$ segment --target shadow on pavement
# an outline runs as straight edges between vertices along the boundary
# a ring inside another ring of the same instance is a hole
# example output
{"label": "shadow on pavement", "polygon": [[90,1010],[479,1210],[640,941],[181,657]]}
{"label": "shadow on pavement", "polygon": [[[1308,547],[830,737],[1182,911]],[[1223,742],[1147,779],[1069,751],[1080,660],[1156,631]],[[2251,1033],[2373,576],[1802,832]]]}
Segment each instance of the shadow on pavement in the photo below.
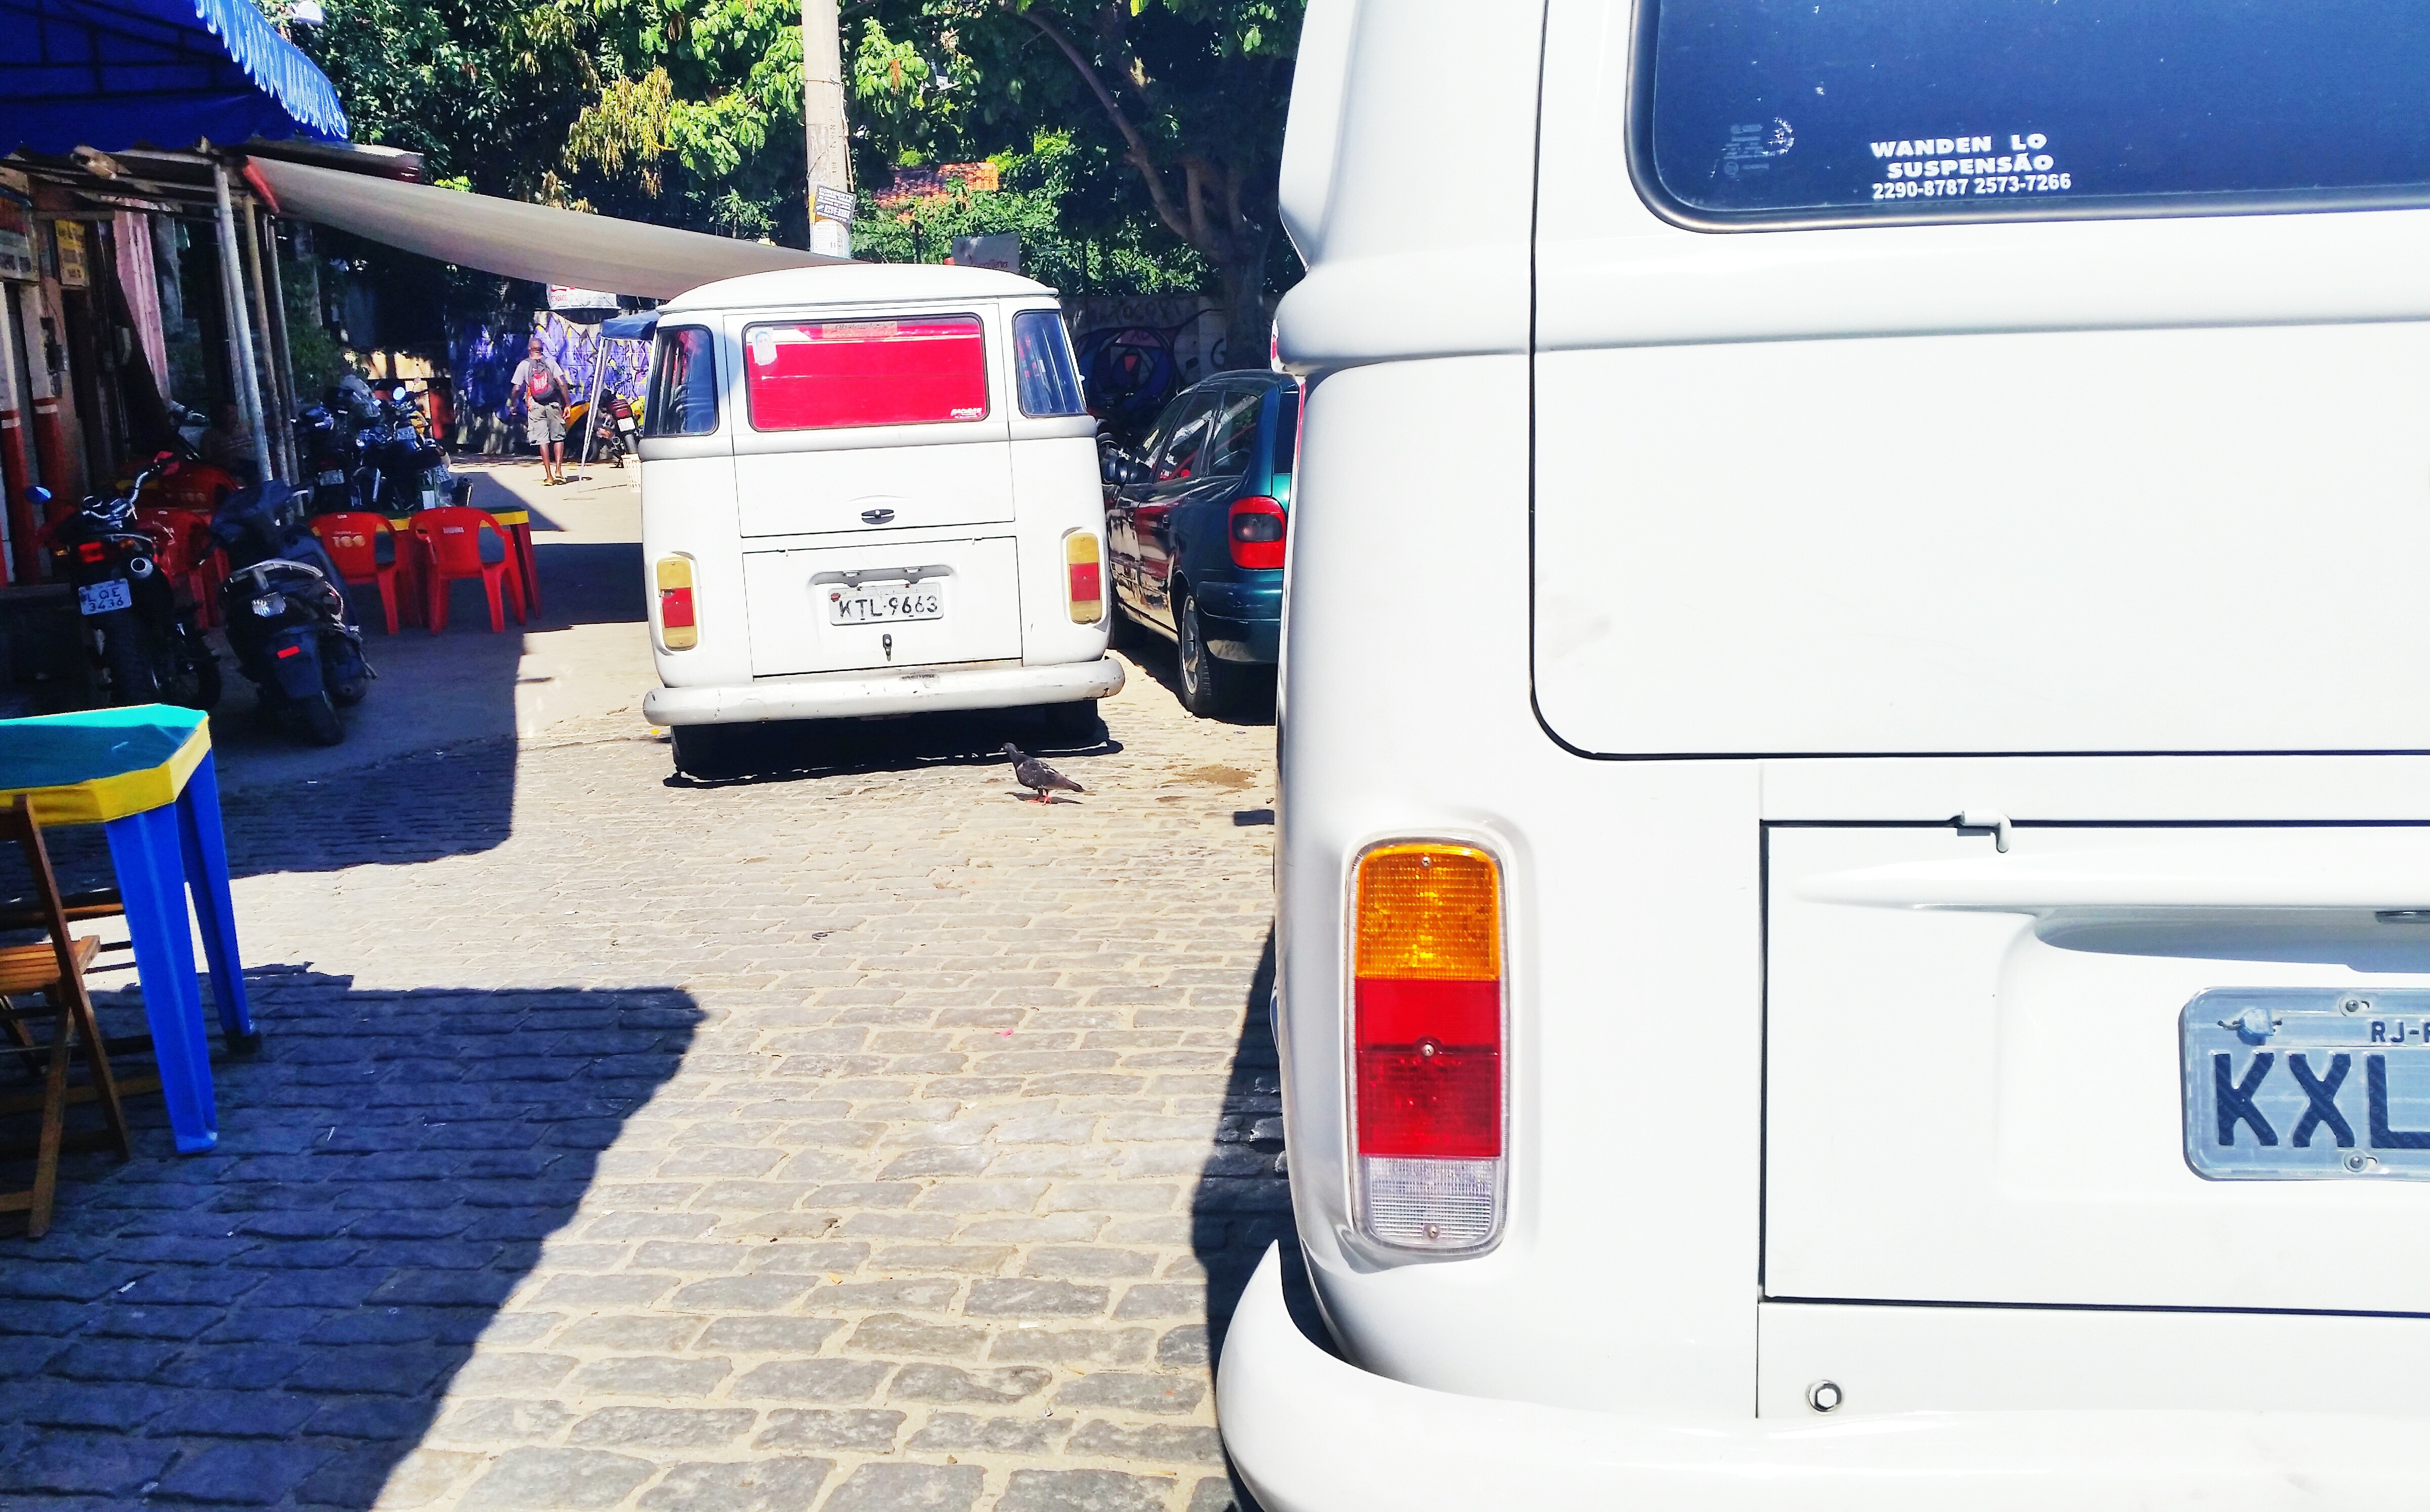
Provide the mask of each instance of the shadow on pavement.
{"label": "shadow on pavement", "polygon": [[[1276,968],[1273,934],[1270,928],[1245,1006],[1244,1023],[1226,1088],[1216,1145],[1192,1197],[1192,1245],[1207,1279],[1207,1339],[1210,1356],[1219,1365],[1224,1331],[1254,1270],[1270,1244],[1282,1244],[1286,1295],[1304,1332],[1323,1343],[1325,1336],[1299,1253],[1286,1176],[1278,1063],[1270,1007]],[[1256,1512],[1256,1503],[1236,1477],[1232,1490],[1237,1512]]]}
{"label": "shadow on pavement", "polygon": [[[537,1260],[541,1239],[567,1222],[624,1119],[674,1072],[703,1014],[678,989],[355,991],[350,979],[273,967],[247,976],[271,1035],[261,1055],[219,1068],[220,1150],[203,1157],[173,1155],[158,1097],[132,1101],[137,1155],[125,1164],[97,1154],[65,1157],[54,1229],[42,1239],[0,1238],[0,1505],[133,1506],[141,1498],[369,1509],[396,1462],[417,1444],[476,1338]],[[101,1000],[114,1033],[134,1016],[125,993]]]}
{"label": "shadow on pavement", "polygon": [[[718,727],[724,744],[719,776],[670,775],[668,785],[713,788],[910,770],[924,767],[1007,765],[1001,747],[1009,742],[1051,760],[1118,754],[1124,746],[1107,736],[1100,720],[1091,738],[1077,740],[1057,733],[1045,715],[1031,707],[913,715],[888,719],[784,722]],[[1005,791],[1019,792],[1007,766]],[[1068,773],[1086,783],[1080,767]]]}
{"label": "shadow on pavement", "polygon": [[[1154,679],[1179,701],[1182,696],[1175,642],[1157,632],[1136,623],[1117,613],[1113,624],[1112,644],[1132,665]],[[1276,723],[1275,684],[1271,669],[1266,669],[1245,690],[1238,705],[1221,723],[1241,725],[1272,725]]]}

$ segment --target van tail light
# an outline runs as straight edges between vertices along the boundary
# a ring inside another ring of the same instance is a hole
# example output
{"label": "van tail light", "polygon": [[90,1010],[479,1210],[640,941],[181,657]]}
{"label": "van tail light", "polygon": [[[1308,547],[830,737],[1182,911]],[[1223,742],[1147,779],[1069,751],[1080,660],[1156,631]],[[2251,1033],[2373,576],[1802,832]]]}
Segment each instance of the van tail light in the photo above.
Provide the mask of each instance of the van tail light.
{"label": "van tail light", "polygon": [[1067,598],[1071,619],[1074,623],[1093,624],[1103,620],[1105,613],[1101,547],[1095,534],[1080,530],[1065,537],[1064,549],[1067,571]]}
{"label": "van tail light", "polygon": [[658,637],[661,647],[669,652],[694,648],[698,643],[692,561],[684,556],[671,556],[659,558],[655,569],[657,607]]}
{"label": "van tail light", "polygon": [[1425,1251],[1473,1251],[1492,1242],[1500,1226],[1506,1156],[1506,1085],[1501,892],[1498,862],[1482,849],[1445,842],[1395,842],[1370,848],[1357,860],[1353,905],[1354,1113],[1361,1232],[1383,1244]]}
{"label": "van tail light", "polygon": [[1235,500],[1229,509],[1228,539],[1233,564],[1243,569],[1280,569],[1285,563],[1286,513],[1282,505],[1273,497],[1251,496]]}

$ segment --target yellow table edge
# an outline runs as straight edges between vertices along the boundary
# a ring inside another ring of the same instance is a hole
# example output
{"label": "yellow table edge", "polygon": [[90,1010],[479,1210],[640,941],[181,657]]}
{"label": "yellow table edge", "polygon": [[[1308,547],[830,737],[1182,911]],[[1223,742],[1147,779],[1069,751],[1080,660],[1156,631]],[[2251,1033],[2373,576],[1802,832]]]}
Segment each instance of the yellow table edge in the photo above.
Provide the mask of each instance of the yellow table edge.
{"label": "yellow table edge", "polygon": [[104,822],[173,805],[210,749],[208,723],[205,717],[167,761],[156,766],[59,787],[0,789],[0,804],[13,804],[19,795],[29,795],[35,822],[47,827]]}

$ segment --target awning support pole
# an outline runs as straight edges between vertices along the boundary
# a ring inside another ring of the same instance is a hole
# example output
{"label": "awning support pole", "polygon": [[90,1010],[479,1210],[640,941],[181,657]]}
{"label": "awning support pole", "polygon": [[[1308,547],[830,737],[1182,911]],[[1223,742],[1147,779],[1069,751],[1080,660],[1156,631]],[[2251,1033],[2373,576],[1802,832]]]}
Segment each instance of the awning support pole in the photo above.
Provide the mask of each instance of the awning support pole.
{"label": "awning support pole", "polygon": [[[285,397],[274,357],[276,346],[270,325],[270,313],[261,268],[260,244],[254,206],[248,198],[243,207],[243,245],[246,280],[250,287],[256,337],[262,356],[268,399],[264,439],[270,442],[271,455],[277,465],[277,475],[291,476],[293,470],[287,458],[287,442],[292,439]],[[264,478],[274,475],[270,471],[263,472]]]}
{"label": "awning support pole", "polygon": [[599,422],[598,404],[604,379],[605,357],[605,335],[595,335],[593,349],[593,385],[590,404],[586,410],[582,425],[583,430],[581,455],[577,469],[587,468],[591,437]]}
{"label": "awning support pole", "polygon": [[290,341],[282,274],[278,261],[276,222],[267,212],[261,216],[263,259],[267,267],[270,297],[268,305],[275,357],[275,377],[281,390],[289,423],[281,431],[291,479],[301,480],[303,458],[297,455],[292,421],[301,411],[304,402],[296,390]]}
{"label": "awning support pole", "polygon": [[275,474],[261,408],[258,376],[252,347],[249,320],[244,306],[241,258],[225,160],[213,159],[213,177],[216,199],[215,214],[225,319],[232,357],[232,384],[242,419],[251,430],[257,465],[265,480]]}

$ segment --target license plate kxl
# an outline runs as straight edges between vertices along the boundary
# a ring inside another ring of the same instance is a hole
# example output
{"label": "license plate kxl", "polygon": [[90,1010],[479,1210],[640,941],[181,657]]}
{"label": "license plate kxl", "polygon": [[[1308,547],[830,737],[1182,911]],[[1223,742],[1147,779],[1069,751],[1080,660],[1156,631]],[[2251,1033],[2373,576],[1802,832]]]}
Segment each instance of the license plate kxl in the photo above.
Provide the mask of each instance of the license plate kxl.
{"label": "license plate kxl", "polygon": [[2186,1158],[2195,1173],[2211,1180],[2430,1177],[2430,989],[2215,989],[2196,996],[2180,1014]]}

